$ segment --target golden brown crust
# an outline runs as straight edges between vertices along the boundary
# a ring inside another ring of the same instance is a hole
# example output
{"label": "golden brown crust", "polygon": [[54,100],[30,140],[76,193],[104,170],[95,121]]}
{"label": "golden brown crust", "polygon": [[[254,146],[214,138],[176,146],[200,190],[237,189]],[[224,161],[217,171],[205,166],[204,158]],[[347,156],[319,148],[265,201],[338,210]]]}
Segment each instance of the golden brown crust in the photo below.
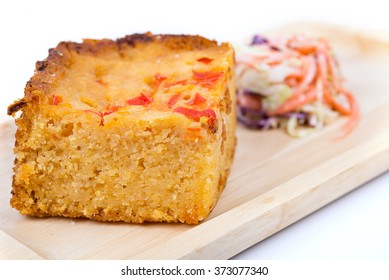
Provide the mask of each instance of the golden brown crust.
{"label": "golden brown crust", "polygon": [[[19,100],[9,106],[7,114],[12,115],[23,107],[28,103],[41,102],[41,98],[48,98],[45,95],[61,76],[65,69],[70,67],[74,62],[74,54],[93,55],[97,56],[109,52],[116,52],[120,53],[121,49],[126,47],[135,48],[154,43],[158,43],[172,50],[188,50],[212,48],[219,46],[216,41],[207,39],[197,35],[157,35],[147,32],[148,33],[128,35],[122,38],[116,40],[104,39],[100,40],[88,39],[84,39],[82,43],[70,42],[60,42],[55,48],[49,49],[49,54],[47,58],[41,61],[36,62],[34,75],[27,83],[25,89],[25,95],[24,99]],[[223,44],[220,46],[227,46],[227,44]]]}
{"label": "golden brown crust", "polygon": [[42,98],[45,98],[45,93],[49,92],[51,87],[64,71],[65,68],[71,66],[71,54],[69,50],[69,45],[73,43],[62,42],[54,49],[49,49],[49,55],[45,60],[36,62],[34,75],[32,77],[27,83],[24,90],[24,98],[16,101],[8,107],[8,114],[12,115],[29,104],[40,103]]}
{"label": "golden brown crust", "polygon": [[118,46],[129,45],[127,46],[135,47],[139,44],[143,44],[159,42],[164,44],[167,47],[173,50],[183,50],[204,49],[217,46],[218,45],[216,41],[207,39],[197,35],[153,35],[152,33],[148,32],[149,33],[128,35],[115,41]]}
{"label": "golden brown crust", "polygon": [[18,99],[20,100],[17,100],[12,104],[8,106],[7,114],[11,116],[12,116],[23,107],[28,103],[23,99]]}

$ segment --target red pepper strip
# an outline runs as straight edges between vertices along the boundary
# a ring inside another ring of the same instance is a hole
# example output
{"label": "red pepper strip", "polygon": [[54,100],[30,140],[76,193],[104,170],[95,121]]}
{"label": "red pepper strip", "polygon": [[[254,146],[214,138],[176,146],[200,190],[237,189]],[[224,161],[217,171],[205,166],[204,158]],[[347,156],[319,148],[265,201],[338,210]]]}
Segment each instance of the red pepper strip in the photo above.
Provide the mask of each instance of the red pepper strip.
{"label": "red pepper strip", "polygon": [[96,82],[105,87],[109,86],[108,85],[108,83],[107,83],[101,79],[97,80],[96,81]]}
{"label": "red pepper strip", "polygon": [[165,83],[164,86],[165,87],[171,87],[177,85],[185,85],[187,84],[187,80],[180,80],[178,81],[177,81],[169,83]]}
{"label": "red pepper strip", "polygon": [[212,59],[207,57],[204,57],[197,59],[197,61],[205,64],[208,64],[214,60]]}
{"label": "red pepper strip", "polygon": [[222,76],[223,72],[219,71],[219,72],[210,71],[206,72],[198,72],[194,70],[192,70],[193,75],[193,79],[195,80],[197,84],[199,84],[204,87],[208,87],[209,88],[214,86],[218,79]]}
{"label": "red pepper strip", "polygon": [[187,105],[194,106],[200,105],[206,102],[206,99],[200,95],[201,94],[196,93],[194,99],[186,103]]}
{"label": "red pepper strip", "polygon": [[178,107],[172,111],[181,114],[182,114],[187,117],[196,121],[199,121],[201,117],[207,117],[208,119],[208,124],[210,125],[217,118],[216,115],[215,111],[211,109],[207,109],[202,111],[196,110],[191,109],[183,107]]}
{"label": "red pepper strip", "polygon": [[54,94],[50,96],[49,101],[50,105],[56,105],[60,104],[63,100],[62,96],[60,95],[59,95]]}
{"label": "red pepper strip", "polygon": [[114,111],[107,111],[101,112],[103,111],[98,112],[91,110],[84,110],[84,112],[87,112],[92,113],[100,117],[100,124],[98,125],[103,126],[104,126],[104,116],[114,113]]}
{"label": "red pepper strip", "polygon": [[163,76],[158,73],[154,75],[155,82],[155,86],[157,87],[166,79],[168,78],[164,76]]}
{"label": "red pepper strip", "polygon": [[131,105],[143,106],[148,105],[154,101],[153,98],[149,97],[148,97],[142,93],[141,92],[140,96],[130,99],[126,100],[126,104]]}
{"label": "red pepper strip", "polygon": [[108,104],[106,107],[106,110],[109,111],[115,112],[119,110],[119,109],[124,107],[125,106],[117,105]]}
{"label": "red pepper strip", "polygon": [[117,111],[105,111],[100,113],[104,116],[105,116],[109,115]]}
{"label": "red pepper strip", "polygon": [[180,93],[176,94],[170,97],[170,98],[167,104],[169,108],[172,108],[177,102],[180,96]]}
{"label": "red pepper strip", "polygon": [[201,130],[201,128],[199,127],[188,127],[187,130],[197,132]]}

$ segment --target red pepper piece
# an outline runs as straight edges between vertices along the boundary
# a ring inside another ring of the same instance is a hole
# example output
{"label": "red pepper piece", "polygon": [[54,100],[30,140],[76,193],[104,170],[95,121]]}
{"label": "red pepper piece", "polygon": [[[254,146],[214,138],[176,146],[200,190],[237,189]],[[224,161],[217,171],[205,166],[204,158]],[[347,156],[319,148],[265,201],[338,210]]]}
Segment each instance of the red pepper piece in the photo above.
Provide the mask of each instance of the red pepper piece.
{"label": "red pepper piece", "polygon": [[169,108],[172,108],[177,102],[180,96],[180,93],[176,94],[170,97],[170,98],[167,104]]}
{"label": "red pepper piece", "polygon": [[155,83],[154,83],[157,88],[163,81],[167,79],[167,77],[163,76],[158,73],[154,75]]}
{"label": "red pepper piece", "polygon": [[98,116],[99,118],[100,116],[100,124],[98,125],[103,126],[104,126],[104,117],[113,113],[117,111],[110,110],[104,111],[103,111],[83,110],[85,111],[84,112],[92,113]]}
{"label": "red pepper piece", "polygon": [[100,118],[100,126],[104,126],[104,114],[103,116],[102,112],[98,112],[91,110],[84,110],[84,112],[92,113],[96,115]]}
{"label": "red pepper piece", "polygon": [[178,81],[177,81],[169,83],[165,83],[164,86],[165,87],[171,87],[177,85],[185,85],[187,84],[187,80],[180,80]]}
{"label": "red pepper piece", "polygon": [[218,79],[222,76],[223,72],[219,71],[217,72],[213,71],[203,72],[198,72],[194,70],[192,70],[193,74],[193,79],[197,82],[195,83],[199,84],[204,87],[208,87],[209,88],[214,86]]}
{"label": "red pepper piece", "polygon": [[109,84],[104,81],[105,80],[100,79],[98,80],[96,80],[96,82],[105,87],[109,86],[107,85]]}
{"label": "red pepper piece", "polygon": [[100,112],[100,113],[103,117],[107,115],[109,115],[117,111],[102,111],[104,112]]}
{"label": "red pepper piece", "polygon": [[207,117],[208,119],[208,123],[209,125],[217,118],[216,115],[215,111],[211,109],[202,110],[202,111],[191,109],[183,107],[178,107],[172,111],[181,114],[182,114],[187,117],[196,121],[199,121],[201,117]]}
{"label": "red pepper piece", "polygon": [[131,105],[143,106],[151,104],[154,101],[153,98],[147,96],[142,93],[141,92],[140,96],[130,99],[126,100],[126,104]]}
{"label": "red pepper piece", "polygon": [[109,104],[106,106],[106,110],[109,111],[117,111],[119,108],[120,107],[115,105]]}
{"label": "red pepper piece", "polygon": [[60,104],[63,100],[62,96],[60,95],[58,95],[54,94],[50,96],[49,100],[49,104],[52,105],[56,105]]}
{"label": "red pepper piece", "polygon": [[119,109],[124,107],[125,106],[115,105],[109,104],[106,106],[106,110],[108,111],[115,112],[119,110]]}
{"label": "red pepper piece", "polygon": [[212,59],[207,57],[204,57],[197,59],[197,61],[205,64],[208,64],[214,60]]}
{"label": "red pepper piece", "polygon": [[196,93],[194,99],[186,103],[187,105],[194,106],[200,105],[206,102],[206,99],[200,95],[201,94]]}

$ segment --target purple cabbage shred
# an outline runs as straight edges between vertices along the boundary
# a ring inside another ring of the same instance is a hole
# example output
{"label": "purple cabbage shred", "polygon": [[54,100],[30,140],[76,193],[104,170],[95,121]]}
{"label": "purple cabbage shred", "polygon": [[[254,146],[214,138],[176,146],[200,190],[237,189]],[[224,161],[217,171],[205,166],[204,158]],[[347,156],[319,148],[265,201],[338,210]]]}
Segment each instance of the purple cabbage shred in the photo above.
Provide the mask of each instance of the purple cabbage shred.
{"label": "purple cabbage shred", "polygon": [[259,45],[268,43],[268,39],[260,35],[254,35],[254,37],[252,39],[251,45]]}

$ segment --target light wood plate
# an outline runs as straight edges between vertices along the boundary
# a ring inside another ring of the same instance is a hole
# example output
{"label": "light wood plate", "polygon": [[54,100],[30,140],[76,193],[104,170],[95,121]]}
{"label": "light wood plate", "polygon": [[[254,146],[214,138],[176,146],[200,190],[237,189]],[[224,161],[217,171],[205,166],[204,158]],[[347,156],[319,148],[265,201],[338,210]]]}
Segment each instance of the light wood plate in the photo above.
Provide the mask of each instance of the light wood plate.
{"label": "light wood plate", "polygon": [[343,119],[306,138],[298,140],[290,138],[282,131],[255,132],[239,126],[237,133],[238,143],[234,165],[225,190],[217,206],[208,219],[197,226],[174,224],[152,224],[134,225],[122,223],[104,223],[81,219],[51,218],[40,219],[23,216],[9,206],[13,158],[12,154],[14,127],[11,121],[0,124],[0,258],[11,259],[197,259],[225,259],[236,254],[322,207],[389,169],[389,42],[370,35],[329,25],[308,23],[297,23],[275,30],[270,33],[301,31],[330,38],[340,61],[341,67],[348,81],[348,86],[356,96],[361,108],[361,119],[357,128],[346,138],[340,141],[332,141],[347,120]]}

